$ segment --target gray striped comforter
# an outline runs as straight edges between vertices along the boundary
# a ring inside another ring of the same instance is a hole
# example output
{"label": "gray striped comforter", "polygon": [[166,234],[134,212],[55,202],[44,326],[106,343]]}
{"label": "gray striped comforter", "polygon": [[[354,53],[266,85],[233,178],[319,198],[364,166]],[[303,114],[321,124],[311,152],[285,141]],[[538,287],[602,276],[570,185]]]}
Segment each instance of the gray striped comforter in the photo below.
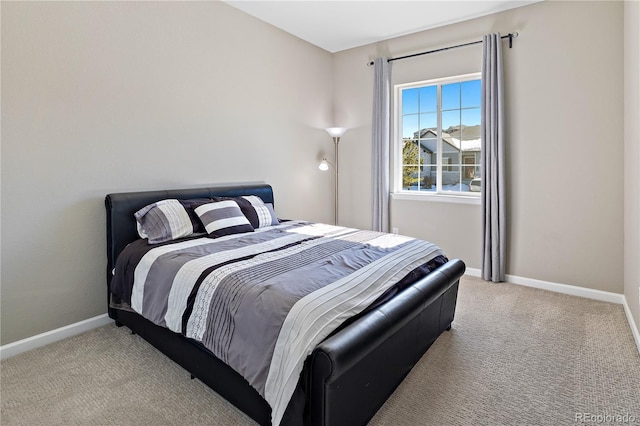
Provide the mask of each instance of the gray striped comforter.
{"label": "gray striped comforter", "polygon": [[136,264],[130,296],[131,308],[153,322],[200,342],[244,377],[262,395],[272,408],[272,423],[278,425],[296,386],[304,361],[314,347],[346,320],[362,311],[414,269],[443,254],[438,247],[428,242],[401,236],[298,221],[291,221],[277,226],[261,228],[252,233],[231,235],[214,239],[199,238],[156,247],[145,252]]}

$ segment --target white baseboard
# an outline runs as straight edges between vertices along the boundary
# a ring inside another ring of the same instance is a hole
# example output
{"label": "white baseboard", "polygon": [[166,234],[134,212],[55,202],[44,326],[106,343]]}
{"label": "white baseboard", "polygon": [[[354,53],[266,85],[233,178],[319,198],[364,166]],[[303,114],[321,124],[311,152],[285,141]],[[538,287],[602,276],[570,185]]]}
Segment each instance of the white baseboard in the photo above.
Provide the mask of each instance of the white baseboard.
{"label": "white baseboard", "polygon": [[[640,333],[636,325],[626,300],[625,296],[621,294],[576,286],[545,281],[527,278],[511,275],[506,275],[505,280],[510,283],[535,288],[576,296],[623,305],[624,310],[634,339],[639,352],[640,352]],[[481,277],[481,270],[474,268],[466,268],[465,274],[474,277]]]}
{"label": "white baseboard", "polygon": [[481,270],[479,269],[474,268],[466,267],[465,271],[465,275],[468,275],[474,277],[480,278],[481,276]]}
{"label": "white baseboard", "polygon": [[623,304],[624,309],[635,341],[637,348],[640,353],[640,332],[634,320],[630,309],[627,302],[625,297]]}
{"label": "white baseboard", "polygon": [[114,320],[111,320],[106,313],[101,315],[56,329],[21,340],[15,342],[0,346],[0,360],[8,358],[33,349],[55,342],[110,323]]}
{"label": "white baseboard", "polygon": [[[602,301],[619,304],[623,304],[624,300],[624,295],[616,293],[592,289],[576,286],[551,282],[540,280],[521,277],[513,275],[506,275],[505,281],[509,283],[561,293]],[[467,268],[465,274],[474,277],[481,277],[481,269]]]}

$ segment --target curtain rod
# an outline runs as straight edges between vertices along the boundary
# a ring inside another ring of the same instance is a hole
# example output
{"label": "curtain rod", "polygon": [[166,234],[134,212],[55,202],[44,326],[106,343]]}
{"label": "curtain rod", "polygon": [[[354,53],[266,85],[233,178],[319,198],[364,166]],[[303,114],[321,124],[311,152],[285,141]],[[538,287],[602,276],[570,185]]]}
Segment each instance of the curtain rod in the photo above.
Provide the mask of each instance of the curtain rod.
{"label": "curtain rod", "polygon": [[[389,58],[386,62],[391,62],[423,55],[440,52],[443,51],[471,45],[479,44],[483,42],[483,40],[480,40],[472,42],[451,46],[442,48],[418,53],[399,57],[395,58]],[[509,48],[513,48],[512,47],[513,38],[518,38],[518,32],[514,32],[500,37],[502,39],[509,38]],[[375,63],[371,61],[366,64],[370,67]]]}

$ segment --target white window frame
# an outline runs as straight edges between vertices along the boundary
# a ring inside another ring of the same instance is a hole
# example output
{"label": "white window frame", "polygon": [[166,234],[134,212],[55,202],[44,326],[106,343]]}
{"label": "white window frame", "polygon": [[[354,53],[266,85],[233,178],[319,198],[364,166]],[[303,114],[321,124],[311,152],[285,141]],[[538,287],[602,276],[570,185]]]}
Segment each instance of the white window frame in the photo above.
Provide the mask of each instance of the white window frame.
{"label": "white window frame", "polygon": [[[394,86],[394,135],[393,142],[394,146],[393,153],[393,191],[390,196],[395,199],[447,202],[469,204],[480,204],[482,193],[474,192],[442,191],[442,171],[443,167],[442,150],[442,135],[441,86],[451,83],[462,82],[481,79],[481,72],[467,74],[421,81],[417,82],[398,84]],[[402,190],[402,128],[401,124],[402,110],[402,90],[438,84],[437,95],[437,139],[438,143],[437,156],[436,192]]]}

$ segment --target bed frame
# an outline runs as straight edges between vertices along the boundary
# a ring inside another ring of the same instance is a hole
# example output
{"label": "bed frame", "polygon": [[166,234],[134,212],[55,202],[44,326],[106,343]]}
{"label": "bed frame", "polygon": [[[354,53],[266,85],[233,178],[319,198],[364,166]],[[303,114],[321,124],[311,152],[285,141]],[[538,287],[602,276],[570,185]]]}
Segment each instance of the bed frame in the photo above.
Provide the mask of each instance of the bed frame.
{"label": "bed frame", "polygon": [[[307,360],[301,378],[306,394],[304,406],[304,423],[308,425],[364,425],[370,420],[439,335],[450,328],[454,317],[459,280],[466,267],[461,260],[453,259],[409,287],[389,301],[365,314],[320,343]],[[118,326],[126,326],[199,379],[260,424],[269,426],[271,411],[269,405],[247,381],[200,344],[152,323],[135,313],[109,307],[108,313]],[[167,198],[186,199],[219,196],[257,195],[267,202],[274,202],[272,187],[263,183],[242,185],[110,194],[105,199],[107,218],[107,285],[109,285],[117,256],[127,244],[139,238],[133,213],[147,204]]]}

